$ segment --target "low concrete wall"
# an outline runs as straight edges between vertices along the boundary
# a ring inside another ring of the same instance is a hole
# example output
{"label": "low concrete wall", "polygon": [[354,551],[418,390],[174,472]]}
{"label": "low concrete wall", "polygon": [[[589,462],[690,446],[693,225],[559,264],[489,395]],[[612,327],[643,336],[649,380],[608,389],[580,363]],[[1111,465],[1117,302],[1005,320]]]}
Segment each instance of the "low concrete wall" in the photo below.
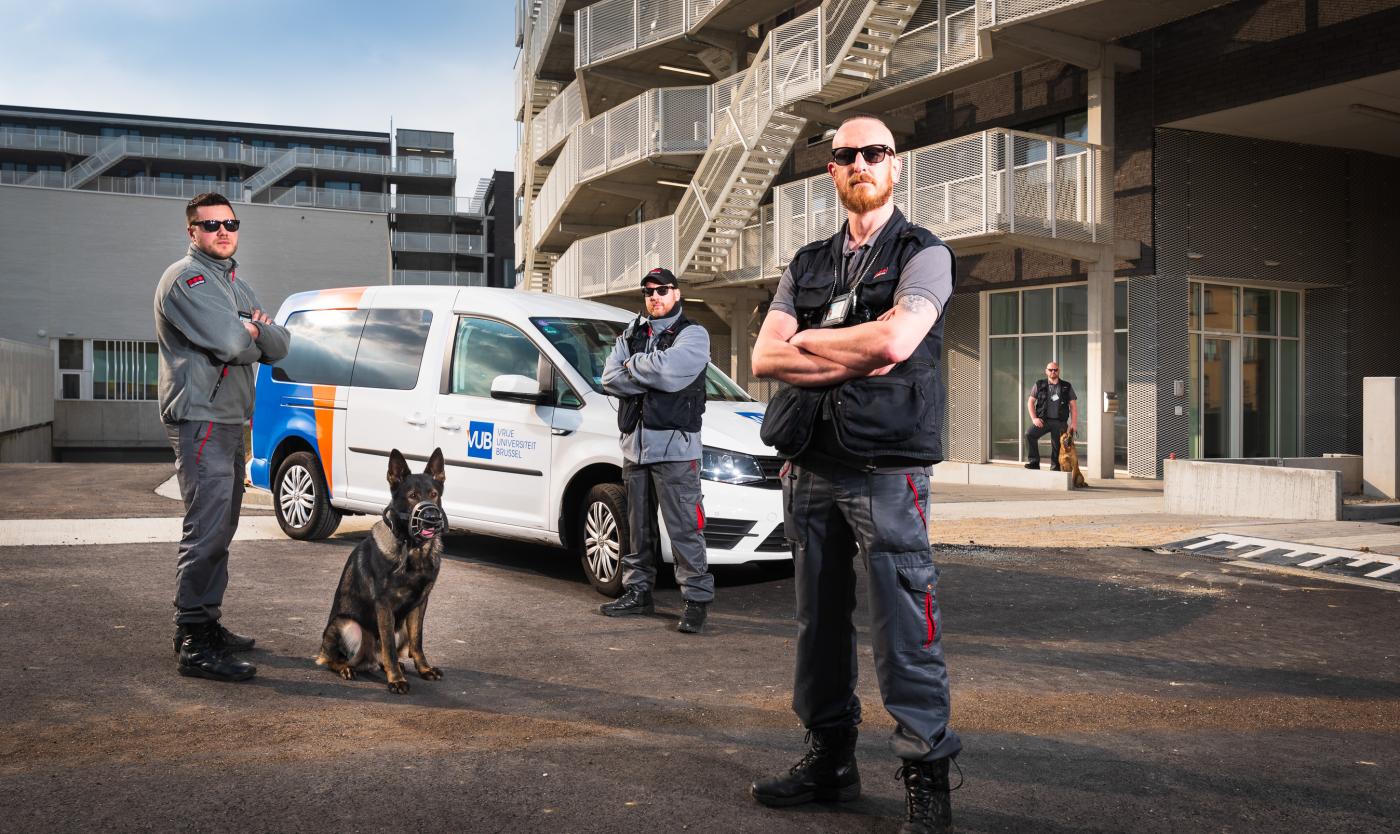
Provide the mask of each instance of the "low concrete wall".
{"label": "low concrete wall", "polygon": [[159,406],[155,401],[108,401],[62,400],[55,403],[53,446],[57,448],[161,449],[169,447],[159,416]]}
{"label": "low concrete wall", "polygon": [[954,461],[945,461],[933,467],[931,480],[936,483],[959,485],[975,485],[1044,490],[1071,490],[1073,477],[1068,473],[1045,470],[1028,470],[1018,466],[990,464],[976,464]]}
{"label": "low concrete wall", "polygon": [[1342,472],[1334,469],[1310,469],[1269,465],[1242,465],[1238,462],[1175,460],[1166,460],[1164,464],[1165,492],[1165,512],[1172,514],[1251,517],[1308,520],[1339,520],[1342,516]]}
{"label": "low concrete wall", "polygon": [[1364,491],[1369,497],[1400,498],[1400,377],[1366,377],[1363,384],[1363,421]]}
{"label": "low concrete wall", "polygon": [[1342,485],[1343,493],[1349,495],[1360,494],[1362,490],[1362,456],[1346,454],[1327,454],[1321,457],[1277,458],[1213,459],[1207,462],[1216,463],[1239,464],[1254,466],[1266,466],[1340,472],[1342,476]]}

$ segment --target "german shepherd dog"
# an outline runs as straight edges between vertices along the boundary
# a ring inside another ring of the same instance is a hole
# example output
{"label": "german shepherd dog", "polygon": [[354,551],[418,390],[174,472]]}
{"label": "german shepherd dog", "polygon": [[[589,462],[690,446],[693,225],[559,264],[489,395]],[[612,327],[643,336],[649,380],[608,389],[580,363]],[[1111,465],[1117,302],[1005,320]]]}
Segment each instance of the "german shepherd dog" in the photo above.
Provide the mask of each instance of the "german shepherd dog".
{"label": "german shepherd dog", "polygon": [[316,663],[327,666],[347,680],[354,678],[356,670],[378,665],[385,673],[389,690],[396,694],[407,694],[409,687],[399,660],[411,657],[417,673],[426,680],[441,680],[441,671],[428,663],[423,651],[423,622],[429,596],[439,572],[445,519],[440,504],[444,483],[444,459],[440,448],[433,452],[422,475],[412,474],[403,455],[396,448],[390,454],[387,476],[392,498],[381,519],[349,555],[340,578]]}
{"label": "german shepherd dog", "polygon": [[1087,484],[1079,465],[1077,450],[1074,444],[1074,434],[1073,429],[1068,429],[1060,436],[1059,468],[1063,471],[1072,473],[1073,488],[1086,488]]}

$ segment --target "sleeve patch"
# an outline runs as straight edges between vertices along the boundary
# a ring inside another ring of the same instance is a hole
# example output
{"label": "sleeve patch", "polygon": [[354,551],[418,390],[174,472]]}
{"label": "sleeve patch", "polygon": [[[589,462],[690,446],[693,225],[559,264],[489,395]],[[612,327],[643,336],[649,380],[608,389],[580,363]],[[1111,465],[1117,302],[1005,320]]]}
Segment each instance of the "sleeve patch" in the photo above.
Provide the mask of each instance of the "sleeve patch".
{"label": "sleeve patch", "polygon": [[186,279],[185,283],[186,283],[188,287],[192,288],[205,283],[205,278],[202,274]]}

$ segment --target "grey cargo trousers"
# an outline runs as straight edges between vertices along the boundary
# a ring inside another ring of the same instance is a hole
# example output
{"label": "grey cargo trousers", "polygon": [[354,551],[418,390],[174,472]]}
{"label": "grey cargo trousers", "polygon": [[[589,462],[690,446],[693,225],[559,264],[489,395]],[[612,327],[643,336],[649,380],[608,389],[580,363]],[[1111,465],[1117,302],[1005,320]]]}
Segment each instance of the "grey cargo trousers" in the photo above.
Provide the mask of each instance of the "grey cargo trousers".
{"label": "grey cargo trousers", "polygon": [[243,424],[181,421],[165,424],[168,439],[175,453],[178,482],[185,509],[185,514],[176,570],[175,621],[178,625],[219,621],[223,596],[228,583],[228,547],[237,529],[244,490]]}
{"label": "grey cargo trousers", "polygon": [[957,755],[962,745],[949,725],[949,684],[941,646],[941,620],[937,600],[937,570],[933,562],[926,521],[930,500],[927,474],[879,474],[832,463],[805,460],[789,466],[782,477],[787,537],[793,544],[798,632],[793,708],[807,729],[837,729],[859,724],[862,706],[855,692],[857,677],[857,642],[852,616],[857,604],[854,560],[858,549],[868,575],[871,639],[878,683],[884,705],[897,724],[890,743],[894,753],[904,760],[934,760]]}
{"label": "grey cargo trousers", "polygon": [[657,523],[658,504],[672,545],[676,581],[685,600],[707,604],[714,599],[714,579],[708,568],[703,532],[704,518],[698,460],[638,464],[624,460],[623,477],[627,493],[628,521],[632,549],[621,557],[624,587],[654,589],[658,566],[661,562],[660,535]]}

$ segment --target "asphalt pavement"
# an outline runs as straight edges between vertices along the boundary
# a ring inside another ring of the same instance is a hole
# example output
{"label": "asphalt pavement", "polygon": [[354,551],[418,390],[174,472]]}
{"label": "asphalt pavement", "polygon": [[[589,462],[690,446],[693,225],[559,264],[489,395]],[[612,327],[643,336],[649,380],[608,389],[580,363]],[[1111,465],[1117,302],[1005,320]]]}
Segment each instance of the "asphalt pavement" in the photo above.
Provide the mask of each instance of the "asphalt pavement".
{"label": "asphalt pavement", "polygon": [[[393,696],[378,674],[347,682],[311,664],[341,565],[364,529],[350,526],[327,543],[298,543],[270,535],[234,542],[224,621],[259,640],[254,681],[225,685],[177,676],[170,643],[174,545],[165,541],[0,546],[0,832],[133,831],[267,832],[444,831],[498,832],[894,832],[904,806],[886,741],[893,725],[879,705],[867,642],[861,643],[863,722],[858,752],[865,790],[858,802],[771,811],[749,800],[747,784],[795,763],[803,749],[802,729],[789,708],[794,627],[791,581],[741,567],[721,571],[708,633],[687,637],[672,630],[681,602],[673,583],[660,588],[656,617],[604,619],[578,564],[558,550],[454,534],[426,619],[425,650],[446,676]],[[1065,536],[1045,536],[1050,524],[1111,527],[1109,514],[1044,516],[1022,495],[1022,515],[944,517],[944,529],[981,518],[1029,544],[941,543],[936,547],[954,719],[965,743],[954,807],[959,832],[1266,832],[1274,834],[1397,831],[1400,773],[1400,593],[1314,575],[1272,571],[1206,555],[1121,546],[1083,547]],[[0,516],[11,520],[41,504],[27,519],[95,534],[125,519],[177,516],[179,503],[148,497],[170,470],[0,467]],[[1122,513],[1126,525],[1156,523],[1145,513]]]}

